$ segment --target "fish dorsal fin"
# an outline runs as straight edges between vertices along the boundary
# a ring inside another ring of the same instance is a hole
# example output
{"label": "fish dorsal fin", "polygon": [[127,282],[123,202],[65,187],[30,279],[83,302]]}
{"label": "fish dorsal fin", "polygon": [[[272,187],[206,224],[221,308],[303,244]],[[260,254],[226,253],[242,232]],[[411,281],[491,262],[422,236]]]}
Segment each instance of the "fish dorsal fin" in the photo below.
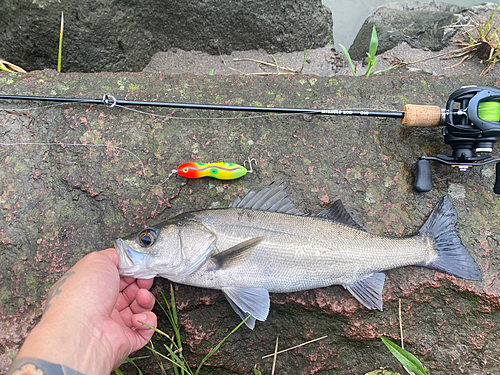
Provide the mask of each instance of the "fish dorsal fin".
{"label": "fish dorsal fin", "polygon": [[286,188],[283,183],[277,184],[273,182],[261,191],[257,193],[252,189],[242,200],[237,198],[234,203],[229,206],[231,208],[240,208],[265,211],[285,213],[295,215],[305,215],[299,210],[298,210],[286,192]]}
{"label": "fish dorsal fin", "polygon": [[252,249],[260,243],[263,239],[263,237],[257,237],[245,241],[238,244],[230,248],[212,256],[211,259],[215,264],[217,270],[226,269],[235,266],[247,259],[250,254]]}
{"label": "fish dorsal fin", "polygon": [[359,302],[369,309],[377,309],[381,311],[383,310],[382,290],[384,285],[385,279],[385,273],[376,273],[362,280],[352,284],[343,284],[344,288],[348,290]]}
{"label": "fish dorsal fin", "polygon": [[244,323],[251,329],[254,328],[256,320],[265,321],[268,315],[270,306],[269,294],[267,290],[263,288],[246,288],[228,287],[226,288],[221,288],[224,294],[236,313],[239,315],[242,320],[251,315]]}
{"label": "fish dorsal fin", "polygon": [[339,198],[334,203],[324,210],[314,216],[320,217],[342,223],[361,230],[368,232],[368,229],[363,225],[347,210]]}

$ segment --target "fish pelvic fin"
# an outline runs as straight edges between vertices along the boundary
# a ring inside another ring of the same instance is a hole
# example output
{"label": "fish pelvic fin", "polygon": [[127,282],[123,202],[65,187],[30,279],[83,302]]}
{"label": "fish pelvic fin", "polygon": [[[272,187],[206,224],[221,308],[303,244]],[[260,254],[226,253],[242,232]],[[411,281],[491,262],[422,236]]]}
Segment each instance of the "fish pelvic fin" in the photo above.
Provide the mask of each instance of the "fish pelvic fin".
{"label": "fish pelvic fin", "polygon": [[251,253],[252,249],[260,243],[263,239],[263,237],[257,237],[245,241],[238,244],[226,250],[214,255],[212,255],[211,260],[216,264],[216,269],[220,270],[229,268],[238,264],[246,260]]}
{"label": "fish pelvic fin", "polygon": [[385,280],[385,273],[376,273],[362,280],[352,284],[343,284],[344,288],[348,290],[359,302],[369,309],[377,309],[381,311],[383,310],[383,305],[382,292]]}
{"label": "fish pelvic fin", "polygon": [[269,294],[267,290],[263,288],[244,288],[229,287],[221,289],[223,292],[231,306],[240,317],[243,320],[251,315],[244,323],[251,329],[254,329],[256,320],[265,321],[269,313],[270,303]]}
{"label": "fish pelvic fin", "polygon": [[419,234],[429,236],[432,238],[437,254],[428,262],[420,265],[425,267],[444,272],[466,279],[475,280],[482,280],[482,274],[480,268],[467,249],[462,243],[457,226],[457,213],[452,203],[446,195],[438,203],[431,214],[429,218],[419,232]]}

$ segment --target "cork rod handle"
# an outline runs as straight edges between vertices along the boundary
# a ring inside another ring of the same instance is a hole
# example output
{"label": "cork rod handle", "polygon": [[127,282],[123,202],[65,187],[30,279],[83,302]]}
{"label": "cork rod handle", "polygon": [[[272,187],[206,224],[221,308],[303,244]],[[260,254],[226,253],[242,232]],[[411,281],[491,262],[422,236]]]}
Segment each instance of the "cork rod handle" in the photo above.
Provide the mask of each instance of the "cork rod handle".
{"label": "cork rod handle", "polygon": [[401,124],[406,127],[435,127],[440,125],[441,119],[441,108],[437,106],[423,105],[416,105],[408,104],[402,107],[402,111],[405,113],[404,116],[401,120]]}

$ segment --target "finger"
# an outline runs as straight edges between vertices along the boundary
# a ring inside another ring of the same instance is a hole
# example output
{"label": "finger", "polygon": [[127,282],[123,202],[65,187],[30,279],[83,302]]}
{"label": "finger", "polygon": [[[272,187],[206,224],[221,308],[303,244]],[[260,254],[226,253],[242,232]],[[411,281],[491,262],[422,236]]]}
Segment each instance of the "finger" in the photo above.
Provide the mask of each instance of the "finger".
{"label": "finger", "polygon": [[129,285],[136,282],[137,279],[131,276],[120,276],[120,291],[122,291],[124,289]]}
{"label": "finger", "polygon": [[150,278],[152,279],[137,279],[137,284],[140,288],[145,289],[150,289],[153,284],[154,280],[154,278]]}
{"label": "finger", "polygon": [[156,315],[152,312],[145,312],[138,314],[134,314],[131,320],[132,324],[133,327],[138,330],[146,330],[150,329],[150,328],[141,323],[149,324],[148,325],[153,327],[156,328],[157,324],[157,319]]}
{"label": "finger", "polygon": [[150,289],[153,283],[154,279],[137,279],[133,277],[129,276],[121,276],[120,279],[120,291],[122,291],[130,285],[134,283],[136,283],[139,287],[140,288],[146,289]]}
{"label": "finger", "polygon": [[134,282],[126,287],[126,288],[122,290],[120,294],[122,294],[124,298],[128,303],[129,306],[136,298],[137,293],[140,289],[136,282]]}
{"label": "finger", "polygon": [[119,261],[119,256],[115,248],[109,248],[101,251],[99,252],[104,255],[110,259],[115,265],[118,269]]}
{"label": "finger", "polygon": [[121,324],[129,328],[132,328],[132,318],[134,314],[129,307],[121,311],[115,313],[118,314],[113,316],[112,315],[112,319]]}
{"label": "finger", "polygon": [[129,308],[131,302],[121,293],[119,293],[117,300],[115,304],[115,309],[119,311],[120,312],[124,310],[125,309]]}
{"label": "finger", "polygon": [[153,295],[148,291],[144,289],[140,289],[137,294],[136,298],[130,305],[131,311],[135,314],[141,313],[145,311],[151,311],[155,303],[155,299]]}
{"label": "finger", "polygon": [[113,309],[109,317],[121,326],[131,327],[131,318],[133,314],[130,312],[129,317],[124,314],[123,314],[115,309]]}
{"label": "finger", "polygon": [[155,314],[151,312],[143,313],[134,316],[132,319],[134,325],[132,330],[127,331],[126,333],[130,340],[131,344],[131,353],[141,348],[150,340],[153,335],[155,331],[139,322],[142,322],[156,328],[157,324],[157,318]]}
{"label": "finger", "polygon": [[[146,309],[151,309],[154,304],[154,298],[147,290],[148,288],[144,289],[140,288],[139,284],[147,286],[145,287],[150,287],[153,281],[151,280],[140,279],[122,278],[121,280],[121,284],[124,284],[132,280],[138,281],[130,284],[123,289],[119,295],[116,303],[115,308],[121,311],[131,305],[135,301],[140,290],[146,291],[148,293],[141,292],[143,300],[139,301],[139,305],[146,306]],[[137,310],[136,312],[144,311],[142,310]],[[147,306],[151,306],[151,308],[147,308]]]}

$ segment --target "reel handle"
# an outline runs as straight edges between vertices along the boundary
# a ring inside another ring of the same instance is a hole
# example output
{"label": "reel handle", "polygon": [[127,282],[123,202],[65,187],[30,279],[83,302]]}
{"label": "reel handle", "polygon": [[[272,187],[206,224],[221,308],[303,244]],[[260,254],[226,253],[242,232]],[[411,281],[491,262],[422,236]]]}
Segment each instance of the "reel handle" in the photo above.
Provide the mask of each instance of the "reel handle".
{"label": "reel handle", "polygon": [[418,105],[408,104],[402,107],[402,112],[404,112],[404,116],[401,120],[401,124],[406,127],[436,127],[441,124],[442,116],[442,110],[439,106],[423,105]]}
{"label": "reel handle", "polygon": [[[431,164],[430,160],[420,159],[416,163],[415,181],[413,186],[415,191],[420,193],[424,192],[428,192],[432,189],[431,176]],[[497,164],[497,178],[499,175],[498,170],[500,169]]]}
{"label": "reel handle", "polygon": [[496,174],[494,187],[493,189],[495,194],[500,194],[500,162],[497,162],[496,165]]}

